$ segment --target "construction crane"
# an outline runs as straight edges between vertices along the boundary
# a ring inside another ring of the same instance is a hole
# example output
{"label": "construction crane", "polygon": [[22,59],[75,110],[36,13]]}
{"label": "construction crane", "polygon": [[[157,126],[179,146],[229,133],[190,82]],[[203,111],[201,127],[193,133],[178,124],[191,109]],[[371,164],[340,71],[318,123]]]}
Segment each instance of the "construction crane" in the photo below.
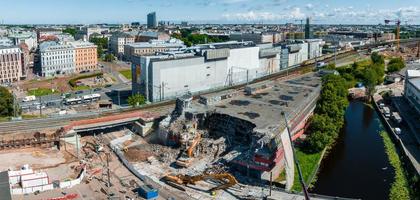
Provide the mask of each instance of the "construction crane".
{"label": "construction crane", "polygon": [[167,175],[162,179],[164,180],[181,185],[195,185],[197,181],[210,180],[217,180],[222,182],[223,184],[216,187],[210,189],[209,191],[214,195],[216,191],[226,189],[231,187],[237,184],[238,182],[234,176],[228,173],[222,173],[210,174],[204,173],[204,174],[193,176],[179,174],[177,175]]}
{"label": "construction crane", "polygon": [[385,22],[385,24],[390,24],[388,23],[394,22],[396,24],[397,28],[396,33],[397,46],[397,50],[399,53],[400,49],[400,29],[401,21],[399,19],[395,20],[389,20],[388,19],[384,20]]}
{"label": "construction crane", "polygon": [[302,31],[304,31],[303,21],[304,23],[305,19],[300,19],[298,20],[293,20],[296,22],[300,22],[301,30]]}

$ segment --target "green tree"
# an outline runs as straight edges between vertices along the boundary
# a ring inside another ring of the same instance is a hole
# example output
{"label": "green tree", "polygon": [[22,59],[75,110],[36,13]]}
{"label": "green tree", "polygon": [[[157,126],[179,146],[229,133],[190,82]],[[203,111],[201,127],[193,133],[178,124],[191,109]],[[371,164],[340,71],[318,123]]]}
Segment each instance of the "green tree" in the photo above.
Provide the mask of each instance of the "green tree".
{"label": "green tree", "polygon": [[73,36],[74,38],[75,36],[77,32],[78,31],[74,28],[69,28],[71,27],[67,28],[62,31],[63,33],[67,33]]}
{"label": "green tree", "polygon": [[136,107],[142,105],[146,103],[146,100],[144,96],[139,94],[137,94],[130,96],[128,99],[128,104],[133,107]]}
{"label": "green tree", "polygon": [[97,37],[91,37],[90,39],[90,43],[91,42],[98,46],[97,47],[98,57],[101,57],[103,54],[104,52],[105,51],[103,50],[108,48],[108,40],[107,38]]}
{"label": "green tree", "polygon": [[375,87],[377,83],[377,76],[376,72],[372,69],[370,68],[366,68],[364,71],[364,77],[363,82],[366,88],[366,94],[369,98],[370,97],[375,93]]}
{"label": "green tree", "polygon": [[0,116],[4,117],[8,116],[12,116],[14,112],[13,100],[13,96],[5,87],[1,87],[0,85]]}
{"label": "green tree", "polygon": [[384,61],[384,57],[380,55],[376,52],[375,52],[371,54],[371,59],[374,64],[382,64],[386,63]]}
{"label": "green tree", "polygon": [[116,59],[115,58],[112,54],[107,53],[109,54],[106,54],[104,60],[107,62],[112,62]]}
{"label": "green tree", "polygon": [[404,60],[400,57],[396,58],[392,58],[388,64],[387,68],[387,72],[390,73],[394,72],[399,71],[402,69],[406,66]]}

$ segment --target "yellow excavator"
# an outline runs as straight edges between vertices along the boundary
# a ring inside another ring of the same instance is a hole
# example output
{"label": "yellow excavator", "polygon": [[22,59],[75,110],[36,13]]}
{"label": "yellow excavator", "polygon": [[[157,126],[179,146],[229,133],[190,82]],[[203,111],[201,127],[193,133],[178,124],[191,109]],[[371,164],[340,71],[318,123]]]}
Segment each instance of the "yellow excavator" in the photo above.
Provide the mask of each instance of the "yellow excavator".
{"label": "yellow excavator", "polygon": [[228,173],[218,173],[216,174],[205,174],[193,176],[178,174],[180,175],[167,175],[162,179],[164,180],[181,185],[186,185],[190,184],[195,186],[196,182],[210,179],[217,180],[218,180],[224,183],[223,184],[213,188],[209,190],[213,196],[217,190],[221,190],[226,189],[233,186],[237,184],[238,182],[234,176]]}
{"label": "yellow excavator", "polygon": [[185,150],[177,160],[175,163],[176,165],[181,167],[185,167],[185,168],[190,166],[193,160],[193,152],[196,147],[197,147],[201,140],[201,134],[197,132],[193,140],[188,142],[189,144],[188,148]]}

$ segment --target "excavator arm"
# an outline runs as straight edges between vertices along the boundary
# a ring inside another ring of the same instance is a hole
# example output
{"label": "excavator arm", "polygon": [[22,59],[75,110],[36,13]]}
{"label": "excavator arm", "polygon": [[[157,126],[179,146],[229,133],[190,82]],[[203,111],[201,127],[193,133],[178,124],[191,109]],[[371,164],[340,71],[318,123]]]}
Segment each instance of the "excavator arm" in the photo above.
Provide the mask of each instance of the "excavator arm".
{"label": "excavator arm", "polygon": [[168,175],[163,178],[164,180],[168,181],[182,185],[186,185],[190,184],[195,186],[196,182],[210,179],[215,180],[221,181],[223,184],[219,186],[213,188],[208,191],[213,192],[215,192],[214,191],[226,189],[233,186],[237,184],[238,182],[234,176],[228,173],[222,173],[218,174],[204,174],[195,176],[181,175]]}

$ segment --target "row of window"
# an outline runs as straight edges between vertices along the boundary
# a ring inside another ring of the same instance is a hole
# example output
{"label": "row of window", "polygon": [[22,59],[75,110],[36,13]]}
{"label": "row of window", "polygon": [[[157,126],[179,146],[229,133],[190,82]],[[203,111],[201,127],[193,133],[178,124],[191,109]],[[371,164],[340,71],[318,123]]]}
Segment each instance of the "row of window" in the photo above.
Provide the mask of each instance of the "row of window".
{"label": "row of window", "polygon": [[18,54],[4,54],[0,55],[0,62],[11,61],[16,61],[20,60],[18,58]]}

